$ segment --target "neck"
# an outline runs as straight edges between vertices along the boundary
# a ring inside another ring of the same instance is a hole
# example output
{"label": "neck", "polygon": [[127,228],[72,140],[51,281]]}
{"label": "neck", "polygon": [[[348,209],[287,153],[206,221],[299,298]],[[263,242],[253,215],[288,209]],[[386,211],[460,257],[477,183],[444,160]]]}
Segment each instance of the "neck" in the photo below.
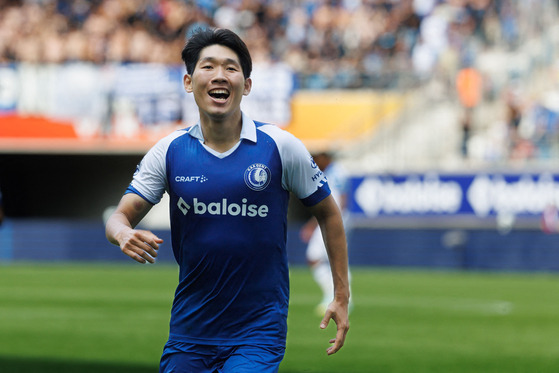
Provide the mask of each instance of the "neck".
{"label": "neck", "polygon": [[205,145],[219,152],[224,152],[232,148],[239,141],[242,127],[242,115],[239,110],[238,115],[234,115],[230,117],[222,118],[218,118],[206,116],[201,116],[200,121]]}

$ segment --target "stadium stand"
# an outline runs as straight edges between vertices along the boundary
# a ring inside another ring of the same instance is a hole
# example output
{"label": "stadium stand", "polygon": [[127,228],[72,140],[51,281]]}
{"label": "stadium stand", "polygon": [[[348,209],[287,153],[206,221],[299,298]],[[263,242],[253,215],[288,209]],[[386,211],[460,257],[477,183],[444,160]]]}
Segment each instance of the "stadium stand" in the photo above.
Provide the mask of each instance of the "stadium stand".
{"label": "stadium stand", "polygon": [[[474,65],[481,70],[484,80],[484,103],[495,101],[506,103],[505,92],[517,81],[522,86],[533,80],[534,74],[552,66],[557,43],[557,32],[553,22],[557,15],[556,1],[480,0],[442,1],[422,0],[259,1],[216,1],[152,0],[139,2],[122,0],[69,1],[61,0],[3,0],[0,9],[0,63],[23,65],[66,65],[78,62],[103,66],[136,63],[180,65],[179,51],[187,34],[197,27],[211,26],[232,28],[246,40],[257,65],[286,64],[294,74],[293,90],[375,89],[383,91],[416,92],[411,101],[428,94],[436,98],[420,111],[427,112],[442,95],[447,105],[456,103],[456,93],[453,86],[456,74],[463,65]],[[483,150],[498,126],[484,118],[474,131],[470,154],[485,161],[502,161],[510,158],[549,157],[555,151],[545,135],[536,139],[516,138],[513,150],[506,144],[497,144],[508,149]],[[549,99],[527,96],[523,111],[548,121],[543,131],[554,132],[556,107],[549,108]],[[405,106],[406,111],[417,110],[417,105]],[[506,110],[498,106],[489,115],[495,117],[496,110]],[[439,152],[447,152],[447,146],[442,146]],[[460,123],[460,118],[447,119]]]}
{"label": "stadium stand", "polygon": [[[196,119],[180,86],[182,68],[179,53],[187,34],[199,26],[231,27],[246,40],[254,59],[258,80],[266,82],[261,92],[254,88],[248,110],[272,116],[271,120],[303,138],[310,148],[336,147],[341,160],[353,175],[386,174],[423,175],[432,171],[448,174],[486,172],[517,172],[508,184],[517,187],[525,170],[552,172],[559,154],[559,83],[559,27],[557,21],[559,2],[552,0],[339,0],[329,1],[143,0],[0,0],[0,187],[5,197],[7,217],[21,218],[66,218],[99,218],[118,195],[105,193],[103,181],[125,186],[134,167],[148,147],[165,133]],[[366,225],[359,226],[353,236],[355,259],[381,263],[484,267],[483,259],[463,265],[462,246],[451,252],[439,241],[452,226],[440,226],[429,232],[412,229],[416,221],[404,224],[409,240],[393,241],[395,224],[375,217],[383,242],[375,258],[364,248],[371,240]],[[481,100],[473,110],[470,133],[463,139],[463,113],[455,83],[459,69],[472,66],[481,73],[483,85]],[[21,222],[9,219],[0,234],[4,258],[34,256],[24,252],[30,238]],[[493,210],[473,228],[486,224],[491,230],[467,232],[474,253],[484,251],[484,237],[497,242],[510,227],[495,229],[498,210]],[[540,242],[542,250],[552,247],[552,237],[535,237],[539,204],[525,223],[520,216],[522,243]],[[73,230],[96,231],[78,225],[60,229],[60,236],[70,237],[57,249],[59,258],[76,245]],[[75,198],[59,207],[70,191],[77,190],[91,198],[85,208]],[[508,235],[506,245],[518,247],[517,256],[530,255],[528,247],[514,244],[514,236]],[[30,187],[40,178],[49,198],[33,193]],[[74,184],[61,190],[56,185],[70,173]],[[394,242],[393,256],[384,257],[386,242]],[[522,268],[520,259],[513,264],[501,262],[503,267]],[[529,174],[535,180],[547,181],[545,174]],[[37,232],[45,232],[40,222],[32,221]],[[397,260],[418,254],[409,264]],[[430,260],[413,251],[419,247]],[[101,245],[103,236],[91,240]],[[529,266],[546,265],[545,260]],[[411,221],[425,215],[411,215]]]}

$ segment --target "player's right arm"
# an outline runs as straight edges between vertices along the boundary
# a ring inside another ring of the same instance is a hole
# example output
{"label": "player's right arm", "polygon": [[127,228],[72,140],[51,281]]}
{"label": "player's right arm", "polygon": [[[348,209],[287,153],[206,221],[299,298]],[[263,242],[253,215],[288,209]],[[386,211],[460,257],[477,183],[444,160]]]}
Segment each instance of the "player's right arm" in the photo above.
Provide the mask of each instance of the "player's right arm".
{"label": "player's right arm", "polygon": [[106,236],[111,243],[120,246],[122,252],[140,263],[154,263],[159,246],[163,241],[150,231],[134,229],[136,226],[150,210],[153,205],[159,203],[166,187],[166,157],[169,146],[176,138],[187,133],[183,130],[178,130],[160,140],[149,150],[140,163],[137,168],[132,181],[116,209],[107,221],[106,226]]}
{"label": "player's right arm", "polygon": [[134,229],[136,226],[149,211],[153,205],[151,204],[135,193],[128,193],[123,196],[116,209],[106,222],[106,237],[112,243],[120,247],[122,252],[140,263],[154,263],[159,245],[164,241],[150,231]]}

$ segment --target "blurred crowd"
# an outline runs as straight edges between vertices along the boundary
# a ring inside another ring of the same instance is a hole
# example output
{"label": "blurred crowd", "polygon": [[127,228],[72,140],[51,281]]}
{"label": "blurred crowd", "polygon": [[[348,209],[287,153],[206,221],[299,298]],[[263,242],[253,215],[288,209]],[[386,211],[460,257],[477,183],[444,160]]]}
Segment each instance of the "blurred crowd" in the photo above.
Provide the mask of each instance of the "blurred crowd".
{"label": "blurred crowd", "polygon": [[59,64],[76,61],[86,61],[97,64],[135,62],[180,64],[180,51],[189,33],[197,27],[209,26],[234,29],[247,42],[256,63],[281,62],[289,64],[297,74],[300,86],[313,89],[374,87],[387,88],[400,84],[402,79],[419,80],[445,69],[455,71],[462,65],[474,59],[477,50],[498,43],[514,48],[519,39],[519,16],[524,8],[536,6],[546,0],[288,0],[199,0],[0,0],[0,63],[19,62]]}

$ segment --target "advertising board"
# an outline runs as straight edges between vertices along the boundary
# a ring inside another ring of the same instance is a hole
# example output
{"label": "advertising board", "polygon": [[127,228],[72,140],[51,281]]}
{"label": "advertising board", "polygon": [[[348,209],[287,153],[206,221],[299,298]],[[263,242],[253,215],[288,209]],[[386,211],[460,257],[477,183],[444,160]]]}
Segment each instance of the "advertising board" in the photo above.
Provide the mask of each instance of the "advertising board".
{"label": "advertising board", "polygon": [[559,206],[559,175],[548,172],[521,173],[479,172],[480,173],[460,174],[429,173],[421,174],[384,174],[357,176],[350,179],[350,196],[349,207],[352,214],[359,216],[373,218],[387,216],[405,216],[409,217],[432,216],[468,216],[482,218],[504,214],[533,217],[540,216],[547,206]]}

